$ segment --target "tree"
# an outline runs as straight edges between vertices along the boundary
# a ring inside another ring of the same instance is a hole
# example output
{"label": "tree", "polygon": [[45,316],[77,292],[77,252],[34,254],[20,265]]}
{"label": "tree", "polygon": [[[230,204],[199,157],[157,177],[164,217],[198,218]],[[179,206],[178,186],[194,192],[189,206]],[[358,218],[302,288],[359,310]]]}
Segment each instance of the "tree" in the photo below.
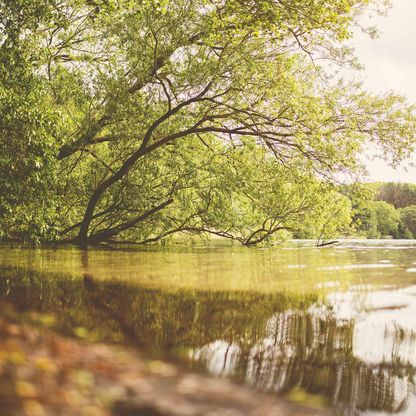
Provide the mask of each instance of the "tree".
{"label": "tree", "polygon": [[[377,6],[380,2],[332,0],[305,2],[187,0],[130,2],[126,0],[64,0],[59,3],[37,0],[40,11],[18,38],[30,43],[29,49],[38,58],[24,61],[24,66],[38,83],[47,103],[57,111],[58,119],[46,134],[59,149],[52,164],[59,172],[59,182],[51,185],[62,238],[81,244],[97,243],[121,238],[138,241],[155,241],[177,232],[214,233],[236,239],[248,245],[273,239],[273,235],[292,230],[308,212],[311,222],[319,213],[313,207],[328,199],[340,174],[355,175],[363,171],[357,157],[365,144],[372,142],[380,146],[381,153],[394,164],[411,152],[415,136],[415,114],[402,97],[391,94],[379,97],[369,96],[357,85],[331,79],[316,63],[322,58],[345,64],[354,59],[343,42],[350,37],[352,25],[369,4]],[[10,11],[4,25],[19,26],[20,16],[32,16],[30,0],[17,3],[0,0]]]}
{"label": "tree", "polygon": [[412,205],[416,204],[416,185],[407,183],[383,183],[385,184],[380,184],[380,188],[377,197],[377,199],[385,201],[395,206],[395,208],[403,208]]}
{"label": "tree", "polygon": [[369,216],[375,220],[377,234],[374,229],[370,230],[372,231],[371,237],[380,237],[391,236],[397,238],[398,236],[398,228],[400,220],[400,215],[398,211],[390,204],[384,201],[373,201],[369,206],[371,214]]}
{"label": "tree", "polygon": [[40,0],[16,2],[1,0],[0,5],[1,14],[0,21],[0,175],[0,237],[5,235],[10,238],[24,239],[28,237],[52,239],[56,238],[56,205],[58,196],[55,192],[57,142],[53,138],[58,134],[60,122],[58,115],[51,106],[51,99],[45,90],[44,78],[35,73],[32,64],[37,51],[33,49],[37,41],[31,36],[39,25],[49,23],[48,8],[46,2]]}
{"label": "tree", "polygon": [[318,244],[324,244],[329,239],[334,238],[340,235],[349,235],[352,218],[352,213],[351,201],[344,195],[336,189],[327,189],[319,192],[320,197],[316,199],[314,209],[306,215],[300,216],[297,219],[298,228],[295,232],[295,237],[305,239],[316,239]]}
{"label": "tree", "polygon": [[402,237],[407,238],[414,238],[416,235],[416,205],[411,205],[404,208],[400,211],[400,216],[401,220],[400,224],[402,233]]}

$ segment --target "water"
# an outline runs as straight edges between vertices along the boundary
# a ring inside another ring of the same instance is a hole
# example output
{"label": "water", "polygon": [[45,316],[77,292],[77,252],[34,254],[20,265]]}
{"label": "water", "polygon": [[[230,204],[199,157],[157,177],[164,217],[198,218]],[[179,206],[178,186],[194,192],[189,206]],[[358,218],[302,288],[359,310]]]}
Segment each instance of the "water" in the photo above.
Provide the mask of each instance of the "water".
{"label": "water", "polygon": [[175,360],[179,365],[230,379],[308,406],[330,408],[333,414],[342,416],[399,414],[409,416],[416,415],[416,241],[347,241],[336,247],[317,249],[307,242],[301,241],[277,248],[264,249],[218,246],[137,250],[80,250],[75,248],[39,249],[0,247],[0,302],[11,304],[24,318],[41,325],[47,323],[53,330],[94,341],[104,341],[136,345],[152,356]]}

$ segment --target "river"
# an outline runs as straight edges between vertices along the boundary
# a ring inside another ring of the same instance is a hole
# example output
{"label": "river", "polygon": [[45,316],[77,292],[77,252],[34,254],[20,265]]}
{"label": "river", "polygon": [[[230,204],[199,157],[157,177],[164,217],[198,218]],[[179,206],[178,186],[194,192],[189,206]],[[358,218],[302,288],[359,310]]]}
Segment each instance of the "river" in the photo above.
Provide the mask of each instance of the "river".
{"label": "river", "polygon": [[38,316],[40,322],[63,334],[88,340],[133,345],[153,357],[171,360],[184,368],[209,373],[217,377],[227,377],[251,387],[306,406],[328,408],[337,416],[378,416],[392,414],[413,416],[416,412],[416,241],[348,240],[335,247],[317,248],[307,241],[290,242],[276,248],[246,248],[214,244],[205,246],[111,249],[100,248],[83,250],[74,247],[36,248],[0,246],[0,301],[11,305],[23,316]]}

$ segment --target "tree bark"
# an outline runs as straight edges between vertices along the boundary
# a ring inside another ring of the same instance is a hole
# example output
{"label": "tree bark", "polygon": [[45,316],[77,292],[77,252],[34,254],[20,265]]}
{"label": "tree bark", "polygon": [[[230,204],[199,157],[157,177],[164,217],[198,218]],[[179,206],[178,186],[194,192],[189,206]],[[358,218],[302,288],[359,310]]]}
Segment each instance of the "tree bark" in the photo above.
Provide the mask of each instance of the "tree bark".
{"label": "tree bark", "polygon": [[158,127],[172,116],[179,112],[183,108],[193,103],[205,100],[204,96],[210,89],[212,83],[208,83],[206,87],[198,94],[179,104],[175,107],[170,109],[151,125],[144,136],[141,144],[133,154],[125,160],[120,169],[107,179],[100,184],[93,193],[89,201],[77,236],[74,240],[74,242],[82,244],[88,243],[88,232],[92,221],[94,217],[94,211],[102,196],[110,187],[122,179],[140,158],[162,146],[177,139],[198,131],[198,126],[203,123],[205,119],[198,121],[195,125],[188,129],[173,134],[150,144],[149,143],[153,134]]}
{"label": "tree bark", "polygon": [[125,223],[123,223],[115,227],[101,230],[94,234],[88,237],[87,243],[91,244],[95,244],[103,242],[109,241],[124,231],[133,228],[137,224],[146,219],[157,212],[162,210],[173,203],[174,201],[172,198],[156,206],[137,217]]}

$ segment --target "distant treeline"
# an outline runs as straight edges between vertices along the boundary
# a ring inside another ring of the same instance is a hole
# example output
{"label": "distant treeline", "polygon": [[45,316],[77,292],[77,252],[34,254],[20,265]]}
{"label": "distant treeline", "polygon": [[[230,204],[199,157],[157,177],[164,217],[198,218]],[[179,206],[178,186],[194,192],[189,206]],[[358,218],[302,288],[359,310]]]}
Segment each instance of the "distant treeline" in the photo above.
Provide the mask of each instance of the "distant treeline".
{"label": "distant treeline", "polygon": [[383,201],[387,202],[392,205],[396,208],[404,208],[409,207],[416,204],[416,184],[402,183],[396,183],[391,182],[387,183],[377,183],[373,185],[376,189],[376,196],[377,200]]}
{"label": "distant treeline", "polygon": [[394,238],[416,238],[416,184],[402,183],[390,183],[378,183],[374,184],[374,200],[367,209],[370,214],[366,221],[363,219],[362,224],[368,226],[359,228],[363,231],[370,230],[368,237],[391,236]]}
{"label": "distant treeline", "polygon": [[294,232],[293,237],[298,238],[304,238],[317,239],[323,241],[331,237],[336,238],[341,237],[378,238],[411,239],[416,238],[416,184],[402,183],[382,183],[358,183],[338,188],[338,192],[344,199],[344,206],[334,211],[333,217],[320,224],[321,228],[312,223],[304,222],[302,226]]}
{"label": "distant treeline", "polygon": [[397,238],[412,239],[416,237],[416,184],[402,183],[377,183],[365,185],[366,191],[363,198],[352,198],[353,218],[352,225],[355,232],[368,238],[384,238],[388,237]]}

